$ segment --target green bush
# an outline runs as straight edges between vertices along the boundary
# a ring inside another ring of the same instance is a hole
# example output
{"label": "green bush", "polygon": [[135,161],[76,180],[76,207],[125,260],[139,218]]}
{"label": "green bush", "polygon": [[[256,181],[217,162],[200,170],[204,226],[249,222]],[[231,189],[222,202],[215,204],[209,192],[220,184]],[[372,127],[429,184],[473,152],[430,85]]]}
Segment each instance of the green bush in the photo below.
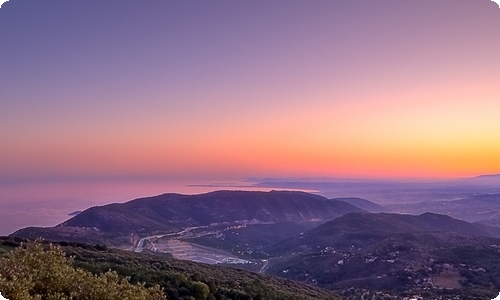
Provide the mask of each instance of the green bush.
{"label": "green bush", "polygon": [[120,278],[116,272],[109,271],[103,274],[95,275],[81,269],[72,268],[72,259],[65,257],[63,251],[58,247],[51,245],[45,251],[42,244],[38,242],[28,243],[25,247],[17,248],[4,258],[0,259],[0,290],[6,298],[20,300],[84,300],[156,300],[165,299],[164,293],[158,286],[147,288],[142,284],[132,285],[127,278]]}

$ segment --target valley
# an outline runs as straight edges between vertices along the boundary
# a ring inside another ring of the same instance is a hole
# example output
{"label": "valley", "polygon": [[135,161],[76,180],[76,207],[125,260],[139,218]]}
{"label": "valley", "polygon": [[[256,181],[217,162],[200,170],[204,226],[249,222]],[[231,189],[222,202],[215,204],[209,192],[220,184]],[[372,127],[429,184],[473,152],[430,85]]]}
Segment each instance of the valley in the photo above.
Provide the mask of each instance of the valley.
{"label": "valley", "polygon": [[178,232],[160,235],[148,236],[140,239],[137,244],[133,249],[134,252],[142,252],[145,250],[161,253],[169,253],[173,258],[209,264],[243,264],[264,265],[264,263],[242,259],[226,251],[200,245],[190,242],[190,240],[205,236],[214,236],[219,237],[223,235],[223,232],[232,229],[246,227],[249,222],[238,222],[233,225],[220,230],[215,229],[228,224],[211,224],[211,226],[207,226],[189,227]]}

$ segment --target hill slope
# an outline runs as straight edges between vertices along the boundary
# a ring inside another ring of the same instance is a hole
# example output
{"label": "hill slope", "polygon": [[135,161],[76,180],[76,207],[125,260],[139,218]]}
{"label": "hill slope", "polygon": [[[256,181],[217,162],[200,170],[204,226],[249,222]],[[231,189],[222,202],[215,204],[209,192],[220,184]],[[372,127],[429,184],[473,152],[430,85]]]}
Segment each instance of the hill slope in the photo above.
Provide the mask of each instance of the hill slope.
{"label": "hill slope", "polygon": [[[111,249],[101,246],[91,246],[86,244],[62,242],[58,244],[68,256],[74,257],[74,266],[97,274],[112,270],[124,277],[129,277],[132,283],[144,282],[147,286],[161,285],[169,300],[206,299],[260,299],[321,300],[326,299],[337,300],[342,298],[333,292],[301,283],[288,280],[221,266],[213,266],[139,253],[134,253]],[[20,245],[21,239],[14,238],[0,237],[0,249],[5,248],[10,250]]]}
{"label": "hill slope", "polygon": [[343,216],[327,222],[315,228],[310,230],[303,235],[295,239],[282,243],[281,248],[291,252],[296,247],[310,247],[314,246],[327,247],[334,247],[337,249],[348,249],[353,247],[357,248],[366,246],[388,235],[393,234],[416,232],[451,232],[460,234],[493,237],[500,237],[500,229],[455,219],[448,216],[431,213],[425,213],[417,216],[386,213],[373,213],[358,212],[354,213],[349,213]]}
{"label": "hill slope", "polygon": [[389,209],[386,208],[378,204],[368,200],[362,198],[354,197],[347,197],[343,198],[334,198],[330,200],[332,200],[343,201],[360,208],[369,212],[389,212]]}
{"label": "hill slope", "polygon": [[435,293],[435,299],[439,299],[441,287],[455,289],[452,293],[457,296],[462,293],[469,295],[480,289],[482,294],[494,295],[500,291],[500,282],[495,280],[500,274],[500,269],[495,265],[499,260],[500,230],[479,224],[470,223],[442,215],[427,213],[418,216],[381,213],[376,214],[364,213],[350,213],[331,221],[327,222],[296,237],[277,244],[271,252],[274,257],[268,269],[268,273],[337,290],[360,288],[398,292],[406,291],[418,294],[428,291]]}

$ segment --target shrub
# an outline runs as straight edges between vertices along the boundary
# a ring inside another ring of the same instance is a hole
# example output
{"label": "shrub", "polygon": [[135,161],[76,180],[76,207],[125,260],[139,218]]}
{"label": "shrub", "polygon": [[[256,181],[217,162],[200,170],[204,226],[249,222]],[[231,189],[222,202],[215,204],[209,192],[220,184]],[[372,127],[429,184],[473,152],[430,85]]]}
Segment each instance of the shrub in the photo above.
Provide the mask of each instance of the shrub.
{"label": "shrub", "polygon": [[157,286],[148,289],[142,284],[132,285],[127,278],[120,278],[116,272],[108,272],[96,275],[81,269],[72,268],[72,259],[66,257],[60,248],[52,245],[45,251],[41,242],[28,243],[25,247],[17,248],[4,258],[0,259],[0,290],[8,299],[25,300],[39,300],[43,299],[54,300],[101,300],[143,300],[156,300],[165,299],[164,292]]}

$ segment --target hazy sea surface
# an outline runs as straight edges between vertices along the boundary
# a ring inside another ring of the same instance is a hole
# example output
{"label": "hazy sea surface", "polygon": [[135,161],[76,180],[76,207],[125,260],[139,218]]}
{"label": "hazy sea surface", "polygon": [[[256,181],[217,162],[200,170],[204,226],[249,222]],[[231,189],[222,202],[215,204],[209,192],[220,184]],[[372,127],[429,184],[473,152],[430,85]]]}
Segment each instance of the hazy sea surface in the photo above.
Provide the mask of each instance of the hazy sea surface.
{"label": "hazy sea surface", "polygon": [[198,185],[194,186],[192,182],[101,182],[41,183],[23,183],[0,186],[0,235],[7,235],[18,229],[29,226],[54,226],[70,218],[69,213],[79,210],[83,210],[93,206],[119,202],[124,202],[138,198],[173,192],[177,193],[194,194],[206,192],[214,189],[214,187]]}

